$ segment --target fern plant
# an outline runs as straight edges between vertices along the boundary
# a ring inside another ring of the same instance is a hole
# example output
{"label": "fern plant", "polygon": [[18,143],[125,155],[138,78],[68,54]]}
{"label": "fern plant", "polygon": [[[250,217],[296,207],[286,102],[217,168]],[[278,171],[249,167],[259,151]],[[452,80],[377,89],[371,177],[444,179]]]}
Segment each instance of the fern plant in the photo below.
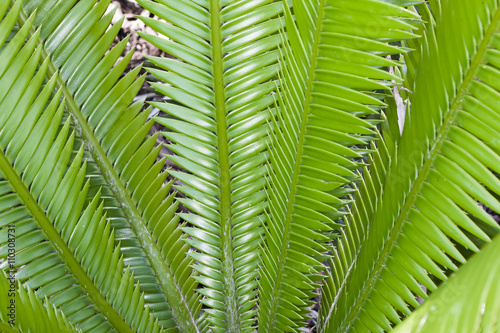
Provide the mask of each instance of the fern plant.
{"label": "fern plant", "polygon": [[[0,332],[299,332],[311,321],[317,332],[491,332],[499,331],[500,295],[499,226],[484,207],[500,213],[500,2],[496,0],[291,0],[137,0],[140,5],[158,18],[140,17],[157,35],[141,34],[144,39],[175,58],[149,57],[144,75],[140,66],[124,74],[134,50],[121,57],[129,38],[112,46],[123,21],[110,26],[114,11],[107,12],[111,0],[4,0],[0,1]],[[135,98],[146,79],[164,100],[145,105],[145,100]],[[160,155],[159,134],[173,155]],[[403,97],[406,107],[402,132],[398,124]],[[167,157],[184,171],[165,170]],[[155,121],[164,127],[162,133],[148,134]],[[149,120],[152,106],[163,112]]]}

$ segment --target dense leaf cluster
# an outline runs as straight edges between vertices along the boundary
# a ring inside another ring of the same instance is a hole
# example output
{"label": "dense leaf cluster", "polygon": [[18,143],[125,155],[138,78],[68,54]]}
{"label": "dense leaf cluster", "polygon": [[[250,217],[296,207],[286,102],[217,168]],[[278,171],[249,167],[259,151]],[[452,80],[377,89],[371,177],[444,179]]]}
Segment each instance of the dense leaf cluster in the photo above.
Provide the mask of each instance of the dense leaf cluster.
{"label": "dense leaf cluster", "polygon": [[[140,36],[172,58],[148,57],[146,76],[140,67],[124,74],[134,50],[122,56],[128,38],[112,47],[122,22],[110,25],[114,12],[108,10],[111,0],[1,0],[0,5],[0,270],[0,332],[299,332],[311,321],[318,332],[495,332],[499,330],[500,294],[499,226],[483,207],[500,212],[500,0],[288,0],[137,0],[152,16],[139,18],[158,34]],[[146,78],[163,100],[148,107],[136,97]],[[161,156],[160,134],[173,155]],[[184,171],[164,170],[167,157]],[[148,134],[154,122],[163,125],[161,133]],[[148,119],[152,106],[162,111],[159,117]],[[318,306],[317,317],[310,314]]]}

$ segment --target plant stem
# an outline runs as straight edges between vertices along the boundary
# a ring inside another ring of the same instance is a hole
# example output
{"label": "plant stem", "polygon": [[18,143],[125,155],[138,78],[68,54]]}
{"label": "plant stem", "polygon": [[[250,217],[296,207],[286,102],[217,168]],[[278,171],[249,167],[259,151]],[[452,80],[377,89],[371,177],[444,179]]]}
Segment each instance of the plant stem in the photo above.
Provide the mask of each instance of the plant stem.
{"label": "plant stem", "polygon": [[313,90],[314,72],[317,66],[317,60],[319,49],[319,43],[325,4],[326,0],[320,0],[318,15],[316,24],[316,28],[308,76],[307,88],[306,92],[305,101],[303,108],[302,120],[299,135],[299,139],[292,177],[292,181],[289,190],[288,202],[284,226],[285,226],[278,265],[278,272],[272,298],[271,314],[270,318],[275,318],[279,297],[278,295],[281,288],[281,284],[283,276],[284,265],[287,254],[288,244],[290,236],[295,195],[297,190],[298,180],[300,172],[301,158],[303,154],[308,118],[310,111],[310,103]]}
{"label": "plant stem", "polygon": [[217,132],[217,147],[219,160],[220,192],[220,220],[222,252],[222,270],[224,289],[224,301],[226,309],[227,332],[240,332],[241,328],[240,326],[236,290],[236,284],[234,276],[233,241],[232,232],[230,170],[226,114],[223,59],[220,13],[220,5],[219,0],[210,0],[211,26],[211,37],[215,101]]}

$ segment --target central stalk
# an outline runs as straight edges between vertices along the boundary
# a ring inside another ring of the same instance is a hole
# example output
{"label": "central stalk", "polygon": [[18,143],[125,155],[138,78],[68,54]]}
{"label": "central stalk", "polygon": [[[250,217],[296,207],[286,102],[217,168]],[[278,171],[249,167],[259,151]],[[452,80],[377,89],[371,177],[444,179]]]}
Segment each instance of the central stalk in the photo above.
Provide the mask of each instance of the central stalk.
{"label": "central stalk", "polygon": [[240,332],[238,308],[234,273],[233,244],[231,216],[230,168],[226,116],[223,58],[220,13],[220,5],[219,0],[210,0],[211,24],[211,35],[215,104],[216,113],[215,117],[217,125],[217,147],[219,160],[220,192],[220,221],[222,253],[222,266],[224,303],[226,307],[227,332]]}

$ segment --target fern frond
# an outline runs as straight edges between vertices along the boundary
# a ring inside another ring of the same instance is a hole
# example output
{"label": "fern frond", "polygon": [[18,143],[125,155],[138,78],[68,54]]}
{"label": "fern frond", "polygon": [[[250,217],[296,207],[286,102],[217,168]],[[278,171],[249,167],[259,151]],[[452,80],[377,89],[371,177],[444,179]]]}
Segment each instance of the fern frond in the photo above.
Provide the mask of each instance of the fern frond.
{"label": "fern frond", "polygon": [[38,332],[42,333],[57,332],[82,332],[74,328],[63,313],[53,305],[46,300],[42,301],[30,287],[25,288],[15,281],[15,276],[7,276],[3,271],[0,275],[0,292],[3,296],[0,300],[1,311],[0,312],[0,330],[7,333],[16,332]]}
{"label": "fern frond", "polygon": [[[50,298],[51,305],[59,308],[72,324],[82,331],[114,329],[125,332],[149,330],[159,332],[160,328],[154,317],[144,305],[144,297],[129,270],[122,274],[124,264],[119,249],[114,243],[114,235],[103,213],[103,206],[97,194],[87,206],[86,201],[89,183],[85,181],[85,164],[83,160],[83,148],[75,145],[75,133],[70,133],[70,120],[61,123],[65,105],[61,98],[61,90],[52,94],[58,76],[54,75],[43,85],[49,66],[49,58],[43,59],[39,39],[40,30],[36,31],[25,44],[24,42],[34,20],[33,14],[20,29],[0,54],[2,61],[0,84],[3,89],[0,98],[1,115],[0,120],[0,158],[1,210],[0,225],[2,236],[0,244],[0,270],[9,270],[18,281],[33,289],[40,298]],[[11,30],[21,8],[21,1],[14,4],[4,19],[5,12],[1,12],[2,23],[8,22]],[[10,242],[9,233],[14,235],[14,243]]]}
{"label": "fern frond", "polygon": [[424,332],[438,332],[451,331],[459,333],[496,332],[500,329],[498,314],[500,310],[500,286],[498,278],[500,274],[500,262],[497,257],[500,250],[500,237],[498,236],[478,253],[473,256],[467,263],[460,268],[456,274],[443,284],[408,318],[401,324],[395,327],[394,332],[413,332],[417,333]]}
{"label": "fern frond", "polygon": [[176,155],[168,157],[188,172],[172,172],[184,185],[176,187],[189,198],[179,200],[194,213],[180,216],[194,226],[182,229],[190,237],[185,241],[199,251],[190,254],[198,263],[193,267],[201,274],[197,279],[206,287],[200,290],[214,332],[253,332],[257,284],[256,279],[259,262],[259,246],[261,242],[263,213],[266,207],[264,185],[268,124],[273,113],[274,97],[270,94],[276,89],[276,80],[279,37],[278,30],[284,22],[278,16],[282,10],[281,2],[261,1],[210,1],[166,0],[153,1],[139,0],[143,7],[173,25],[144,17],[140,19],[163,36],[141,35],[149,42],[183,61],[161,58],[149,58],[155,67],[147,70],[161,82],[152,83],[153,88],[178,103],[152,103],[171,117],[157,118],[157,122],[167,127],[170,131],[161,133],[174,143],[168,146]]}
{"label": "fern frond", "polygon": [[[348,289],[347,278],[358,263],[358,252],[365,242],[371,226],[371,217],[380,204],[380,198],[391,162],[391,156],[384,139],[379,135],[376,144],[372,143],[373,153],[369,155],[369,165],[363,168],[363,175],[359,180],[356,186],[356,191],[353,196],[349,213],[344,219],[344,226],[341,230],[342,237],[338,241],[329,265],[329,270],[322,287],[320,308],[317,327],[322,330],[332,315],[330,306],[336,302],[340,295],[344,296]],[[381,281],[378,286],[386,292],[385,296],[394,301],[396,311],[407,315],[411,313],[404,301],[393,294],[389,293],[390,289]],[[400,318],[391,309],[388,316],[396,321]],[[376,301],[383,305],[386,301],[382,299]]]}
{"label": "fern frond", "polygon": [[[196,321],[202,307],[195,292],[196,282],[190,275],[192,260],[185,255],[187,250],[178,232],[172,233],[172,226],[176,229],[178,220],[171,214],[176,205],[168,194],[171,185],[163,185],[168,174],[160,172],[164,166],[164,160],[156,161],[160,149],[154,149],[155,137],[146,137],[152,123],[147,121],[149,111],[142,111],[143,101],[132,102],[145,77],[136,79],[140,67],[120,78],[132,56],[132,51],[115,65],[126,44],[126,38],[107,53],[119,30],[122,21],[107,30],[114,12],[104,14],[111,1],[62,1],[32,0],[25,2],[17,21],[23,24],[36,9],[35,26],[28,31],[28,36],[34,35],[36,27],[41,26],[38,33],[44,41],[40,46],[42,56],[51,55],[48,61],[48,77],[54,76],[54,89],[60,89],[66,101],[67,111],[85,146],[86,154],[92,161],[88,176],[92,179],[90,194],[94,195],[99,187],[103,186],[106,211],[112,218],[113,228],[118,236],[116,246],[121,240],[125,259],[135,274],[137,284],[146,295],[147,302],[163,326],[172,328],[180,325],[189,331],[196,330]],[[171,257],[164,251],[169,248],[177,248],[182,252]]]}
{"label": "fern frond", "polygon": [[[499,86],[498,51],[500,12],[498,1],[475,2],[475,1],[429,1],[435,24],[425,24],[423,48],[416,73],[415,90],[410,97],[412,109],[406,123],[397,154],[392,160],[382,189],[375,198],[376,207],[366,216],[365,240],[361,245],[351,244],[352,232],[347,232],[343,247],[355,252],[351,263],[337,254],[339,263],[332,267],[332,279],[337,281],[329,286],[320,319],[319,331],[353,331],[388,330],[400,320],[398,312],[408,316],[408,305],[418,307],[417,297],[427,298],[428,291],[434,292],[438,280],[446,281],[449,275],[500,231],[498,225],[477,203],[482,203],[496,211],[500,211],[498,168],[498,117]],[[345,223],[356,225],[362,224],[361,218],[354,215]],[[464,23],[458,29],[449,30],[457,19]],[[371,176],[365,176],[367,182]]]}
{"label": "fern frond", "polygon": [[[348,202],[341,198],[350,192],[344,185],[351,184],[357,179],[356,170],[369,142],[375,133],[375,126],[380,120],[374,117],[385,105],[374,91],[380,89],[387,91],[395,77],[380,68],[398,65],[385,57],[403,51],[385,42],[415,37],[410,31],[412,25],[404,21],[416,15],[402,8],[379,0],[358,2],[325,0],[318,3],[314,1],[294,1],[293,10],[285,3],[286,32],[289,40],[284,43],[281,74],[283,82],[279,99],[280,110],[275,123],[276,131],[271,134],[270,160],[272,167],[269,179],[270,188],[268,198],[270,210],[260,287],[259,328],[264,331],[296,331],[302,324],[309,312],[307,308],[322,276],[329,241],[336,237],[333,231],[340,226],[334,221],[345,214],[343,208]],[[373,31],[362,25],[369,16],[388,29]]]}

